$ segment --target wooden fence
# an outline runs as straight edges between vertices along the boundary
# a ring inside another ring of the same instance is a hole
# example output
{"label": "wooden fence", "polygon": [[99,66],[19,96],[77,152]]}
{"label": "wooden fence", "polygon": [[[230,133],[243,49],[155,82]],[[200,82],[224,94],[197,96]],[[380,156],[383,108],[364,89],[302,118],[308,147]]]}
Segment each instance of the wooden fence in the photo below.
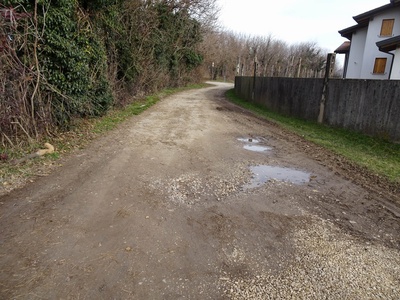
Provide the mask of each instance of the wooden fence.
{"label": "wooden fence", "polygon": [[[369,80],[347,79],[329,79],[326,89],[323,123],[333,126],[345,128],[371,135],[386,138],[395,142],[400,142],[400,81],[394,80]],[[324,79],[318,78],[293,78],[271,77],[248,77],[235,77],[235,92],[243,99],[263,106],[273,111],[286,115],[314,121],[318,120],[323,89]]]}

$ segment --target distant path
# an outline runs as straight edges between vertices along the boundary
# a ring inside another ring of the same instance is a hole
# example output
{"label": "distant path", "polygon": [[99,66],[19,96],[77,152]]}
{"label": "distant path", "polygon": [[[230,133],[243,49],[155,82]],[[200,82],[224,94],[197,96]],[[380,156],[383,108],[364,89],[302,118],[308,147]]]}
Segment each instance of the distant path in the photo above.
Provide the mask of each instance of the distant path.
{"label": "distant path", "polygon": [[[357,186],[324,165],[324,156],[330,155],[273,124],[258,118],[226,101],[223,94],[233,85],[218,83],[214,87],[183,92],[166,98],[140,115],[131,119],[108,135],[95,141],[91,146],[68,157],[52,174],[0,198],[0,299],[265,299],[269,296],[274,299],[376,299],[380,297],[393,300],[400,295],[400,221],[397,207],[388,209],[381,205],[382,196]],[[272,166],[274,179],[289,171],[289,180],[299,180],[298,184],[276,180],[261,184],[262,170],[250,168],[261,165]]]}

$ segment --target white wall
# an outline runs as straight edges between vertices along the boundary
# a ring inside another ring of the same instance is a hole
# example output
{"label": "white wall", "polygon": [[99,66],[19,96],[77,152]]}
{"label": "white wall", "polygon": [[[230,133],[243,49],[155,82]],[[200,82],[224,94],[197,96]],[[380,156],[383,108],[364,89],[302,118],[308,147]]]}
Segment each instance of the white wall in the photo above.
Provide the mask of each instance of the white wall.
{"label": "white wall", "polygon": [[[390,19],[394,18],[395,20],[393,31],[393,36],[400,35],[400,8],[396,8],[376,16],[371,20],[369,24],[368,31],[366,39],[366,43],[367,47],[365,49],[363,59],[363,66],[361,72],[361,78],[368,79],[389,79],[390,68],[392,61],[392,56],[386,53],[380,52],[375,43],[389,38],[391,37],[381,37],[380,32],[382,24],[383,19]],[[387,58],[387,62],[385,72],[384,74],[373,74],[373,70],[375,61],[375,58]]]}
{"label": "white wall", "polygon": [[[391,37],[381,37],[380,33],[383,19],[395,19],[393,31],[393,36],[400,35],[400,7],[396,7],[377,16],[370,20],[368,28],[359,29],[353,34],[351,42],[351,47],[346,78],[375,79],[389,79],[390,68],[392,63],[393,56],[383,52],[380,52],[378,47],[376,45],[377,42],[390,38]],[[373,71],[376,58],[387,58],[387,62],[385,72],[384,74],[373,74]],[[397,58],[395,63],[398,71],[398,67],[400,56],[399,49],[396,53]],[[393,73],[394,65],[392,71],[392,76],[400,76]]]}
{"label": "white wall", "polygon": [[363,28],[358,30],[354,34],[353,32],[351,43],[351,47],[350,51],[349,60],[346,76],[346,78],[354,78],[356,79],[361,77],[361,72],[363,60],[365,44],[366,40],[367,32],[367,28]]}
{"label": "white wall", "polygon": [[390,79],[395,79],[400,80],[400,48],[397,48],[394,54],[395,54],[395,59],[393,65],[391,77]]}

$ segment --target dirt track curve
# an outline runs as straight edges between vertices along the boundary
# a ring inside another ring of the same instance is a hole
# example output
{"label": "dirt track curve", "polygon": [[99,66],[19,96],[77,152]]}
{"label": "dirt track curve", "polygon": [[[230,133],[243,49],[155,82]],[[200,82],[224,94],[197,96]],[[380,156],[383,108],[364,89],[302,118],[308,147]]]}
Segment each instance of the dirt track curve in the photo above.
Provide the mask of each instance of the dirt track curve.
{"label": "dirt track curve", "polygon": [[258,118],[226,101],[223,93],[233,85],[220,83],[213,87],[183,92],[165,99],[83,150],[63,159],[63,166],[25,186],[0,197],[0,299],[400,299],[400,209],[393,195],[352,183],[346,170],[340,170],[329,164],[332,154],[325,152],[269,122]]}

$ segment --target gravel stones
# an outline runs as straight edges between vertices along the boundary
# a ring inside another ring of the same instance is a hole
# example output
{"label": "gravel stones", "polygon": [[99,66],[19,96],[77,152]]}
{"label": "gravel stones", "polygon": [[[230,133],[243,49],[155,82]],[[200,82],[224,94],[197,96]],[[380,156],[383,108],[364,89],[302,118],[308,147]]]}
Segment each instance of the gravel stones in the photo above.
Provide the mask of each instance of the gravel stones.
{"label": "gravel stones", "polygon": [[342,232],[330,222],[315,218],[309,227],[295,231],[292,236],[295,243],[296,253],[294,258],[280,272],[264,271],[251,278],[220,278],[221,283],[224,287],[224,293],[230,299],[398,299],[400,292],[400,254],[398,250],[387,248],[380,246],[362,243]]}
{"label": "gravel stones", "polygon": [[232,169],[230,173],[224,174],[219,177],[214,175],[202,176],[199,173],[193,172],[184,173],[179,176],[164,180],[156,180],[149,186],[152,188],[163,194],[169,203],[177,205],[183,205],[190,206],[200,204],[210,200],[220,201],[241,191],[243,185],[249,180],[251,173],[246,164],[242,163],[237,165],[237,167]]}

